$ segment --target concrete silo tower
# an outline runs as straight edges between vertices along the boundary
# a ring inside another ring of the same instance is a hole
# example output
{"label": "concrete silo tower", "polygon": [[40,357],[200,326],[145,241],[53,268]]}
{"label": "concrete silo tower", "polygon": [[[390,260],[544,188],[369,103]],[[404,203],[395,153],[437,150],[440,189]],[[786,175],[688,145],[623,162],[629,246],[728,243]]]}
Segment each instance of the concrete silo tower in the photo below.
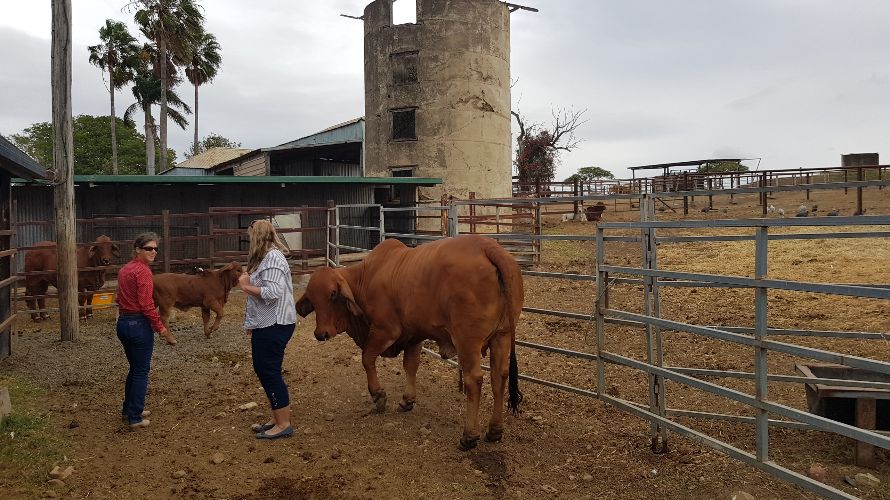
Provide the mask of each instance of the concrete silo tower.
{"label": "concrete silo tower", "polygon": [[510,6],[498,0],[417,0],[416,24],[393,25],[392,0],[375,0],[364,10],[365,114],[365,169],[368,176],[441,177],[444,185],[434,188],[421,188],[420,197],[437,201],[443,193],[465,199],[472,190],[480,198],[511,197],[510,32]]}

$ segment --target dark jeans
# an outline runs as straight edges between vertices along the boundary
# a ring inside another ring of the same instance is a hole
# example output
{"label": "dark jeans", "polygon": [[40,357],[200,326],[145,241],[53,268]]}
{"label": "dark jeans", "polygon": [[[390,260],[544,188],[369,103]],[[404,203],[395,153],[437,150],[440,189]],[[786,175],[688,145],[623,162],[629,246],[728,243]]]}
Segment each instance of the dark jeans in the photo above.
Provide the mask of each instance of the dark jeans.
{"label": "dark jeans", "polygon": [[285,325],[275,324],[268,327],[253,330],[251,337],[252,357],[254,370],[258,377],[265,391],[273,410],[283,408],[289,405],[289,398],[288,389],[282,377],[282,364],[286,346],[293,334],[296,324]]}
{"label": "dark jeans", "polygon": [[123,347],[130,366],[125,385],[125,391],[122,414],[126,416],[131,425],[142,421],[141,415],[144,410],[150,366],[153,349],[154,333],[147,318],[141,315],[127,315],[119,317],[116,328],[118,337]]}

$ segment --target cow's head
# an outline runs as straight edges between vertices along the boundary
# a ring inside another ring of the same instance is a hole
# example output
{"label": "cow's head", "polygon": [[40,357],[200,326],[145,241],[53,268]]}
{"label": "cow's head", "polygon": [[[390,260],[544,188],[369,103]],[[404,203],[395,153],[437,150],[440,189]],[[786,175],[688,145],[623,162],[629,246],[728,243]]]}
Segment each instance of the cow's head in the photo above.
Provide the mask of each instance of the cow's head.
{"label": "cow's head", "polygon": [[296,312],[304,318],[315,310],[316,316],[316,326],[314,334],[317,340],[325,341],[346,330],[350,320],[350,316],[361,317],[364,313],[356,302],[349,284],[339,271],[331,268],[320,268],[313,273],[303,295],[296,304]]}
{"label": "cow's head", "polygon": [[233,261],[228,264],[218,271],[224,275],[224,279],[227,290],[237,285],[242,272],[242,267],[240,263]]}
{"label": "cow's head", "polygon": [[121,254],[118,246],[112,242],[111,238],[105,235],[101,235],[95,240],[94,244],[89,247],[89,253],[88,253],[90,261],[103,266],[111,265],[112,257],[119,258]]}

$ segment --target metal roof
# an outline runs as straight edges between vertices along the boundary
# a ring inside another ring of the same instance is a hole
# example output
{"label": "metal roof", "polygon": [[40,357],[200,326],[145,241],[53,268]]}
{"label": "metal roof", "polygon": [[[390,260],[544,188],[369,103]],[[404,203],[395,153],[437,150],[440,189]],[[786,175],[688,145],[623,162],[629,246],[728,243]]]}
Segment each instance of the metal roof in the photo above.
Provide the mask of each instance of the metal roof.
{"label": "metal roof", "polygon": [[[398,177],[356,177],[334,176],[169,176],[127,175],[74,175],[74,182],[82,184],[198,184],[203,185],[226,184],[353,184],[376,185],[411,185],[432,186],[442,184],[442,178]],[[13,179],[19,183],[40,183],[40,181],[30,181],[23,179]]]}
{"label": "metal roof", "polygon": [[251,151],[251,149],[239,148],[214,147],[179,163],[172,168],[180,167],[187,168],[202,168],[206,169],[227,161],[241,156]]}
{"label": "metal roof", "polygon": [[331,126],[320,131],[298,139],[277,146],[261,149],[264,151],[277,151],[296,148],[317,146],[355,142],[363,142],[364,129],[363,125],[364,119],[362,116],[354,119]]}
{"label": "metal roof", "polygon": [[718,158],[716,159],[710,159],[696,160],[677,162],[658,164],[629,167],[628,170],[664,169],[665,168],[687,166],[696,166],[706,164],[722,162],[739,162],[747,160],[755,160],[752,158]]}
{"label": "metal roof", "polygon": [[0,167],[14,176],[26,179],[43,179],[46,175],[47,170],[13,144],[0,134]]}

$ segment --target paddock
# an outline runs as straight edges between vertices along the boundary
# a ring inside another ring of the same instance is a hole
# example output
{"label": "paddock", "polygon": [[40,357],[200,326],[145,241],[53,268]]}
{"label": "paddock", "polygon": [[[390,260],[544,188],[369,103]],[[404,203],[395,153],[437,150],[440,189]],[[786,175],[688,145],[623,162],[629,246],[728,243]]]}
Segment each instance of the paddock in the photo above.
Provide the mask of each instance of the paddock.
{"label": "paddock", "polygon": [[[16,394],[29,394],[28,405],[44,416],[60,453],[47,461],[75,465],[76,471],[62,492],[73,497],[174,496],[248,498],[530,498],[728,498],[738,489],[760,498],[814,498],[813,494],[672,432],[666,454],[652,453],[650,423],[597,399],[553,388],[552,383],[597,391],[595,316],[596,281],[526,276],[527,308],[568,311],[582,318],[523,312],[517,336],[521,341],[589,355],[587,359],[522,346],[518,351],[520,370],[525,376],[552,382],[551,386],[523,382],[524,413],[506,420],[504,441],[464,453],[456,450],[463,396],[457,392],[455,370],[438,359],[426,357],[418,374],[418,405],[412,413],[371,414],[358,350],[345,335],[322,345],[312,339],[313,317],[301,323],[284,363],[299,427],[293,440],[258,444],[246,430],[263,412],[237,409],[242,403],[265,400],[250,367],[249,347],[239,325],[244,295],[233,293],[219,337],[203,339],[196,314],[180,313],[176,326],[180,343],[173,348],[157,344],[148,401],[153,412],[151,432],[126,433],[118,420],[121,381],[127,366],[112,332],[113,310],[98,310],[94,321],[84,323],[84,341],[74,344],[58,343],[58,325],[19,320],[13,340],[13,357],[4,362],[2,375]],[[802,475],[816,462],[827,468],[826,483],[849,495],[876,498],[887,495],[888,471],[879,452],[877,470],[856,467],[852,440],[832,434],[783,428],[770,429],[770,457]],[[832,244],[792,241],[771,242],[770,278],[834,283],[839,268],[850,278],[845,283],[888,284],[887,247],[846,239]],[[824,298],[811,292],[770,292],[770,327],[873,332],[890,332],[890,310],[885,299]],[[691,324],[715,325],[754,321],[753,291],[684,287],[662,291],[663,312]],[[753,242],[676,242],[659,248],[659,262],[672,270],[744,275],[753,272]],[[544,240],[536,272],[596,276],[595,224],[543,220],[543,236],[572,234],[588,241]],[[664,344],[665,365],[711,370],[753,371],[754,356],[750,348],[735,348],[688,333],[670,332]],[[741,448],[755,449],[753,423],[680,416],[680,422]],[[666,396],[687,408],[745,416],[745,407],[671,382]],[[613,366],[604,393],[648,407],[648,376]],[[884,361],[890,360],[884,340],[803,338],[798,343]],[[629,325],[610,325],[609,351],[645,360],[646,334]],[[642,267],[639,243],[619,242],[605,247],[604,261],[617,266]],[[641,284],[616,283],[609,305],[642,313]],[[801,385],[770,386],[770,397],[797,408],[807,407]],[[0,471],[0,485],[40,492],[47,469],[35,468],[22,483]],[[381,381],[390,392],[402,390],[401,361],[387,359],[380,364]],[[841,482],[843,477],[868,470],[883,481],[876,489],[855,489]],[[793,360],[769,354],[770,373],[793,374]],[[761,204],[740,197],[739,205],[727,206],[740,215],[756,216]],[[887,190],[866,201],[888,212]],[[752,391],[750,379],[725,381],[733,389]],[[778,194],[796,204],[802,193]],[[636,220],[639,215],[627,213],[624,220]]]}

